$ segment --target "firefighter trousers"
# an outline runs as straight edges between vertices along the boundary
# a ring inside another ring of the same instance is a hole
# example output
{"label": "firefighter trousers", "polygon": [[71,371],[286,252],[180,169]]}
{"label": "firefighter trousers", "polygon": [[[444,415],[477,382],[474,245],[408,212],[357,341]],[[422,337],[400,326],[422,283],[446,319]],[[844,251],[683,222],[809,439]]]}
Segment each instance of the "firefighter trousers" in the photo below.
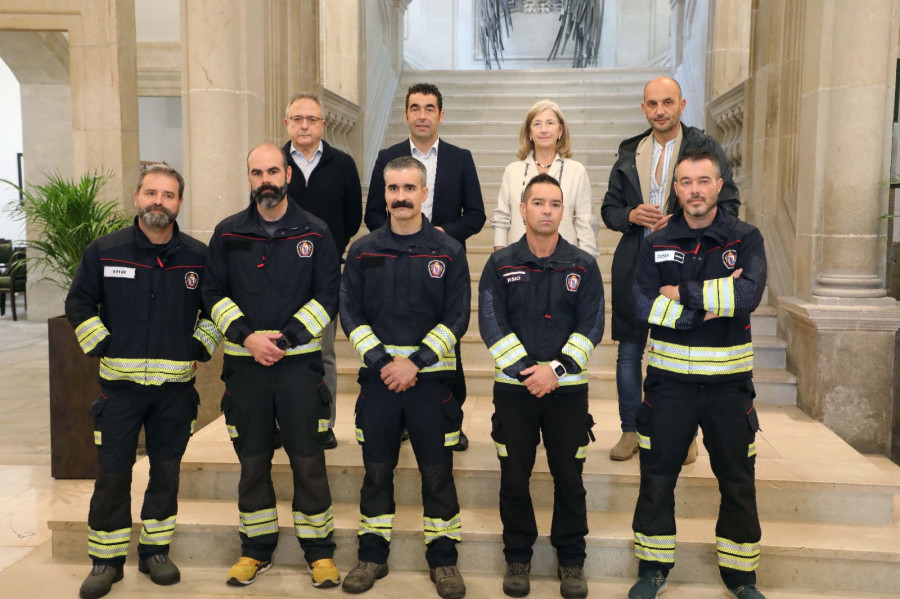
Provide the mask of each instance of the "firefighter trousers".
{"label": "firefighter trousers", "polygon": [[94,440],[98,453],[98,474],[90,503],[88,552],[94,564],[107,564],[119,567],[125,562],[131,531],[131,485],[140,429],[144,427],[146,448],[150,464],[149,480],[141,510],[142,528],[138,548],[139,558],[144,559],[156,554],[168,554],[177,514],[180,463],[196,421],[199,398],[193,387],[158,390],[136,390],[102,386],[100,396],[90,407],[94,423]]}
{"label": "firefighter trousers", "polygon": [[556,550],[558,563],[562,566],[583,566],[585,559],[585,537],[588,533],[585,490],[582,475],[588,444],[593,438],[591,431],[594,421],[588,411],[587,390],[561,393],[557,390],[541,398],[536,398],[524,389],[507,390],[508,385],[494,384],[494,411],[492,418],[492,436],[501,466],[501,480],[499,506],[503,530],[504,554],[507,562],[531,562],[533,546],[538,534],[530,488],[530,480],[535,461],[537,447],[542,435],[554,487],[550,541]]}
{"label": "firefighter trousers", "polygon": [[755,436],[759,428],[758,417],[753,403],[755,392],[751,379],[710,384],[680,381],[648,373],[644,387],[644,399],[637,416],[640,451],[640,490],[633,521],[635,556],[641,560],[639,570],[658,569],[665,574],[674,566],[676,533],[674,488],[698,424],[703,430],[703,441],[710,457],[710,465],[717,479],[721,498],[716,528],[716,545],[720,575],[728,588],[755,583],[755,572],[759,559],[761,534],[755,494]]}
{"label": "firefighter trousers", "polygon": [[361,377],[361,391],[356,404],[356,437],[362,448],[365,473],[361,492],[358,560],[380,563],[387,563],[395,510],[394,491],[394,469],[398,462],[401,431],[406,427],[422,480],[423,522],[426,548],[425,558],[430,568],[457,564],[457,545],[461,540],[460,512],[453,475],[453,447],[460,439],[461,411],[452,392],[452,380],[420,380],[408,390],[398,393],[389,390],[377,375]]}
{"label": "firefighter trousers", "polygon": [[307,563],[333,557],[335,546],[332,502],[326,472],[323,442],[329,426],[331,396],[323,382],[323,370],[319,358],[286,358],[269,367],[247,360],[226,361],[222,377],[226,385],[222,403],[227,428],[241,466],[238,499],[242,555],[267,562],[277,546],[279,532],[275,492],[271,475],[274,427],[277,422],[282,432],[284,449],[289,459],[293,478],[293,497],[292,506],[294,529]]}

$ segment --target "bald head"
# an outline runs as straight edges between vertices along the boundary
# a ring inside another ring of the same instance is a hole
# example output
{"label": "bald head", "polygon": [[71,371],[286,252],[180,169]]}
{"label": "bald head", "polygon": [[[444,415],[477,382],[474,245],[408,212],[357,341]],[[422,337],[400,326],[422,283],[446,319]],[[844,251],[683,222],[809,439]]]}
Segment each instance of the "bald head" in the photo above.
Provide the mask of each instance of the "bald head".
{"label": "bald head", "polygon": [[286,171],[288,167],[287,159],[281,148],[271,143],[263,143],[253,148],[249,151],[247,157],[248,171],[249,173],[251,160],[256,155],[265,155],[270,158],[276,153],[280,156],[282,164],[282,169]]}
{"label": "bald head", "polygon": [[680,119],[686,103],[685,99],[681,95],[681,87],[674,79],[667,77],[659,77],[648,82],[644,89],[644,100],[641,106],[646,118],[652,129],[653,135],[659,143],[666,143],[676,138],[680,130]]}

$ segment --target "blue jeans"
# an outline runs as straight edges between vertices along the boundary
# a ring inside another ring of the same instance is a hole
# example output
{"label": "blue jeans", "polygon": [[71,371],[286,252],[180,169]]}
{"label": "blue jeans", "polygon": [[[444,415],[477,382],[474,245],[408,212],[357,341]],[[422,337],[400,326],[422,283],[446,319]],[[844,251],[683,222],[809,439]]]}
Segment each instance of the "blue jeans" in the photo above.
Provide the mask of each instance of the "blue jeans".
{"label": "blue jeans", "polygon": [[633,432],[637,430],[636,415],[642,400],[642,360],[647,338],[646,331],[641,342],[627,341],[620,341],[618,345],[618,352],[616,364],[616,380],[621,426],[623,432]]}

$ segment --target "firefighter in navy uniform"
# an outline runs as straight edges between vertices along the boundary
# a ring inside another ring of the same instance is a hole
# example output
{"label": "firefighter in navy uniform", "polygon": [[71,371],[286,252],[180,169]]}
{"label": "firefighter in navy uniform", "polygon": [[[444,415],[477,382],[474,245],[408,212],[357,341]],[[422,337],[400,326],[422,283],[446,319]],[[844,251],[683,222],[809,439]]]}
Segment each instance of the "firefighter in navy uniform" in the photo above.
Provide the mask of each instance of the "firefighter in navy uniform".
{"label": "firefighter in navy uniform", "polygon": [[94,566],[79,590],[83,599],[103,597],[122,576],[132,527],[130,494],[133,468],[141,426],[145,428],[150,477],[141,512],[143,525],[138,546],[139,570],[161,585],[178,583],[181,572],[167,556],[177,514],[180,463],[195,424],[199,397],[193,386],[196,361],[208,361],[221,337],[209,318],[198,318],[202,305],[199,286],[204,276],[207,248],[200,242],[180,232],[175,220],[183,200],[184,181],[179,173],[167,165],[157,164],[140,171],[134,198],[138,214],[132,226],[97,239],[85,251],[65,301],[66,314],[86,355],[100,357],[101,395],[92,406],[99,470],[90,504],[88,550]]}
{"label": "firefighter in navy uniform", "polygon": [[675,166],[675,189],[683,211],[672,216],[667,227],[648,236],[641,250],[634,287],[637,314],[650,325],[647,377],[644,386],[645,399],[638,412],[641,482],[633,523],[635,554],[639,561],[639,579],[629,592],[628,599],[653,599],[665,588],[668,571],[674,566],[676,525],[674,514],[674,490],[681,466],[697,426],[701,426],[712,469],[718,480],[721,500],[715,535],[719,569],[730,596],[740,599],[763,599],[755,585],[761,535],[755,496],[755,434],[759,429],[752,378],[753,358],[750,325],[750,313],[759,305],[766,282],[766,259],[760,231],[717,208],[717,196],[723,185],[717,158],[705,148],[686,151]]}
{"label": "firefighter in navy uniform", "polygon": [[427,195],[425,166],[409,155],[393,159],[384,169],[386,204],[391,215],[390,221],[353,244],[349,250],[341,286],[340,322],[362,360],[359,377],[361,390],[356,406],[356,435],[362,447],[365,475],[361,491],[358,563],[347,575],[342,590],[352,593],[365,592],[388,573],[387,561],[395,508],[393,493],[393,471],[398,462],[401,430],[406,427],[422,478],[423,510],[427,563],[438,594],[445,599],[459,599],[467,591],[457,565],[457,544],[462,540],[458,500],[452,472],[454,446],[459,443],[462,415],[452,387],[456,372],[456,344],[468,328],[470,309],[470,278],[463,245],[436,229],[420,212]]}
{"label": "firefighter in navy uniform", "polygon": [[278,519],[271,470],[273,452],[272,433],[277,420],[293,475],[293,523],[315,587],[327,588],[339,584],[340,574],[334,563],[333,510],[325,466],[324,447],[330,420],[330,395],[323,383],[322,331],[336,315],[340,275],[337,251],[326,224],[286,198],[291,172],[279,147],[264,143],[248,153],[248,177],[251,187],[251,201],[246,209],[221,221],[211,237],[207,277],[203,289],[204,302],[217,326],[226,337],[222,377],[226,387],[222,402],[226,425],[241,466],[238,498],[241,557],[227,573],[226,582],[231,585],[249,585],[273,564],[271,559],[278,540]]}
{"label": "firefighter in navy uniform", "polygon": [[588,588],[583,571],[587,528],[586,494],[581,476],[594,421],[589,413],[587,364],[595,345],[601,341],[604,327],[604,299],[601,275],[594,258],[558,235],[564,200],[559,183],[551,175],[539,174],[526,185],[519,208],[527,229],[522,239],[494,253],[485,266],[479,286],[479,330],[495,361],[493,438],[501,465],[500,510],[507,567],[502,590],[511,597],[528,595],[530,566],[537,529],[529,486],[538,443],[543,439],[554,484],[554,505],[550,539],[557,553],[561,596],[568,598],[587,597]]}

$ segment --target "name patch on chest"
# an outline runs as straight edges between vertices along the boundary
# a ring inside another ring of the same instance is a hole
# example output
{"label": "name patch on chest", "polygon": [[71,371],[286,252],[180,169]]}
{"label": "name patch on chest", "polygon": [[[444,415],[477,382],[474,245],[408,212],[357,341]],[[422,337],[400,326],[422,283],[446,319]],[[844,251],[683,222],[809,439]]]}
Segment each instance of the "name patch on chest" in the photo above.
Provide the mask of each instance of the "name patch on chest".
{"label": "name patch on chest", "polygon": [[136,268],[132,267],[106,266],[104,268],[104,278],[120,278],[133,279],[135,278]]}
{"label": "name patch on chest", "polygon": [[684,260],[684,255],[682,252],[675,250],[657,250],[655,253],[655,261],[656,263],[672,261],[683,264]]}
{"label": "name patch on chest", "polygon": [[505,284],[510,284],[521,283],[530,281],[530,271],[522,269],[522,270],[507,271],[502,273]]}

